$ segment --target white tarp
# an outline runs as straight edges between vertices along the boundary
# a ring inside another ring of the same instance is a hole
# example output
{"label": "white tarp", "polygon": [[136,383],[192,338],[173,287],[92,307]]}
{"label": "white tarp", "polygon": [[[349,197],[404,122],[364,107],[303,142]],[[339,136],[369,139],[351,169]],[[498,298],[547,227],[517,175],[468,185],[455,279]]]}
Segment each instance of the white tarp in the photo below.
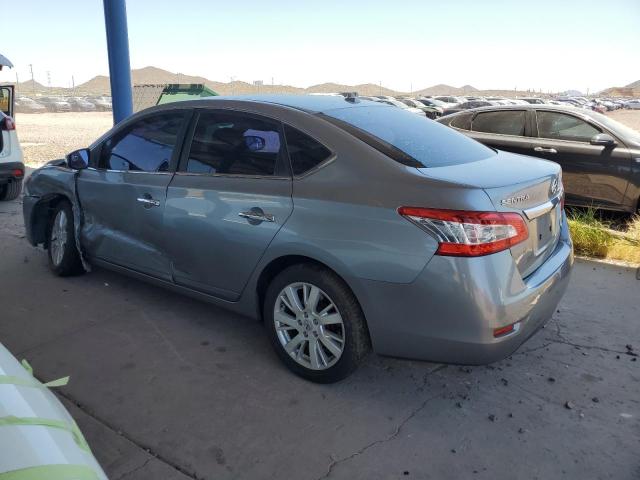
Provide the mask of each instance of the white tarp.
{"label": "white tarp", "polygon": [[[44,479],[72,478],[80,480],[107,480],[107,477],[95,459],[74,420],[61,403],[47,387],[34,378],[28,369],[17,361],[5,347],[0,344],[0,479],[40,478]],[[66,378],[61,381],[51,382],[51,386],[66,384]]]}

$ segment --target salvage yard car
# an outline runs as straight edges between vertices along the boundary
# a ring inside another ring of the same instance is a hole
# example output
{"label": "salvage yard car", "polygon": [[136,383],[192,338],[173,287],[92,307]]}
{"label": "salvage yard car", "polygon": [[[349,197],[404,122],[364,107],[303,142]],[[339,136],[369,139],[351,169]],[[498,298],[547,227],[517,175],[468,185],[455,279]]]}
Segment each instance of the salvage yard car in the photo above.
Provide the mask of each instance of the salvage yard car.
{"label": "salvage yard car", "polygon": [[562,205],[563,191],[560,167],[555,163],[495,151],[441,124],[383,103],[336,96],[271,96],[221,97],[173,103],[149,108],[121,122],[91,145],[34,171],[26,184],[23,206],[28,242],[47,247],[51,270],[59,276],[83,272],[91,264],[116,270],[263,320],[278,357],[294,372],[315,382],[334,382],[352,373],[371,348],[380,354],[444,362],[484,364],[510,355],[550,318],[566,288],[573,262],[573,250]]}
{"label": "salvage yard car", "polygon": [[528,105],[507,107],[497,106],[474,109],[443,117],[437,121],[460,131],[490,147],[515,153],[530,155],[556,162],[562,167],[567,204],[578,206],[592,206],[597,208],[634,213],[640,209],[640,133],[612,119],[594,111],[562,106],[532,104]]}
{"label": "salvage yard car", "polygon": [[0,112],[0,201],[7,201],[17,199],[21,192],[25,169],[22,151],[16,132],[15,123],[12,117]]}

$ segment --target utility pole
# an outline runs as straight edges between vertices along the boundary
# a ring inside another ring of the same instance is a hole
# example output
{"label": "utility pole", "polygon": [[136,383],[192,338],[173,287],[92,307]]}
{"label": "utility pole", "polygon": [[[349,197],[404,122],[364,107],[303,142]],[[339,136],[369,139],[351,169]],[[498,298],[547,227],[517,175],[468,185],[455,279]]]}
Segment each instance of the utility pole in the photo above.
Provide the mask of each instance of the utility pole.
{"label": "utility pole", "polygon": [[51,86],[51,78],[50,71],[48,71],[46,72],[47,76],[47,84],[50,89]]}
{"label": "utility pole", "polygon": [[133,112],[132,89],[131,70],[130,66],[128,34],[126,7],[126,0],[103,0],[103,4],[108,54],[111,92],[113,101],[113,119],[115,124],[130,116]]}
{"label": "utility pole", "polygon": [[35,94],[35,84],[33,71],[32,64],[29,64],[30,71],[31,75],[32,89],[32,94]]}
{"label": "utility pole", "polygon": [[382,82],[380,79],[379,84],[379,95],[382,95]]}

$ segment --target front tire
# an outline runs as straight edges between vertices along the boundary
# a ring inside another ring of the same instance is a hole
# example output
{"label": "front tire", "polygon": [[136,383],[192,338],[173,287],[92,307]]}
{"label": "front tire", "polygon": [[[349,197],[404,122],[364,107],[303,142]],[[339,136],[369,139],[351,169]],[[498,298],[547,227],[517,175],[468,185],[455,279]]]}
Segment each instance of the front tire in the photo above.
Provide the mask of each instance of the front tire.
{"label": "front tire", "polygon": [[370,349],[370,341],[363,313],[354,295],[344,281],[330,270],[312,264],[299,264],[287,268],[274,278],[266,292],[263,310],[267,331],[275,351],[288,368],[299,376],[317,383],[333,383],[345,378],[357,368]]}
{"label": "front tire", "polygon": [[73,213],[71,204],[66,201],[61,201],[55,208],[53,216],[49,226],[47,240],[49,263],[51,269],[57,276],[65,276],[76,275],[84,272],[78,250],[76,246]]}
{"label": "front tire", "polygon": [[16,180],[4,185],[0,186],[0,201],[9,201],[14,200],[18,198],[22,190],[22,180]]}

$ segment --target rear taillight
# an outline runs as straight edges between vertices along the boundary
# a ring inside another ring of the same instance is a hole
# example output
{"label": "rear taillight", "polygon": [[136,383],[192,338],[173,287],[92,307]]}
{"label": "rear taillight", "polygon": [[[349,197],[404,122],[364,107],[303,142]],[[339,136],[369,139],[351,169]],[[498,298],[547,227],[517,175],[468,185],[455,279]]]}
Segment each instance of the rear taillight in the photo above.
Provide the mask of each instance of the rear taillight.
{"label": "rear taillight", "polygon": [[1,121],[0,122],[0,130],[8,131],[15,130],[15,123],[14,121],[11,117],[7,116]]}
{"label": "rear taillight", "polygon": [[528,238],[528,230],[524,220],[518,213],[485,212],[450,210],[441,210],[413,207],[400,207],[397,212],[436,238],[440,244],[435,254],[447,256],[482,256],[502,251],[522,242]]}

